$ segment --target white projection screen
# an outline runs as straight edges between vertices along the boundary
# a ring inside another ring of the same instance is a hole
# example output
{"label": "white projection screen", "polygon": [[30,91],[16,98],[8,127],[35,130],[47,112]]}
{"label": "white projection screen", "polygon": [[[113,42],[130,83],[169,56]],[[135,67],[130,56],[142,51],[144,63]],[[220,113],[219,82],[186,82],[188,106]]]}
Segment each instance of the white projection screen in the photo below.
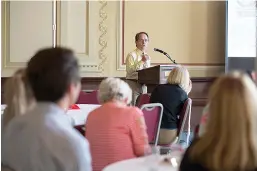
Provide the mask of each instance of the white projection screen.
{"label": "white projection screen", "polygon": [[238,69],[243,70],[254,70],[256,61],[257,48],[256,44],[257,40],[257,21],[256,17],[257,15],[256,4],[256,0],[227,0],[226,23],[226,52],[226,72],[232,70]]}

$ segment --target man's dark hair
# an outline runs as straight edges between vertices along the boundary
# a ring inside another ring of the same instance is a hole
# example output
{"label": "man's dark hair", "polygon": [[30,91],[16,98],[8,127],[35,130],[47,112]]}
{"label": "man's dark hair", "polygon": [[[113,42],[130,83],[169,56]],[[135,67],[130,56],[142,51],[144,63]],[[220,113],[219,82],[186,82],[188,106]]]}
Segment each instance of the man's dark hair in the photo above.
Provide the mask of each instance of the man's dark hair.
{"label": "man's dark hair", "polygon": [[64,96],[69,87],[73,83],[77,84],[80,80],[79,69],[78,62],[72,50],[65,48],[58,47],[56,48],[48,48],[40,50],[31,58],[27,65],[26,75],[29,83],[31,87],[36,100],[39,101],[57,102]]}
{"label": "man's dark hair", "polygon": [[149,40],[149,37],[147,33],[145,32],[140,32],[138,33],[137,33],[135,37],[135,41],[138,41],[139,37],[141,34],[145,34],[148,38]]}

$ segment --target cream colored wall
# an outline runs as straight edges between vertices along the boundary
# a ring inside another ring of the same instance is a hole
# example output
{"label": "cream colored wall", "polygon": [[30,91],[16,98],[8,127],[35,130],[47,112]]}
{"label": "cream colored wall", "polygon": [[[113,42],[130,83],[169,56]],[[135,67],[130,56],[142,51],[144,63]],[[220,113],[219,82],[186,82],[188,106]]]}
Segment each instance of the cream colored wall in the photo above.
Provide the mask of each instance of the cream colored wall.
{"label": "cream colored wall", "polygon": [[[151,50],[155,47],[160,48],[171,54],[176,61],[185,65],[189,68],[191,75],[196,77],[207,76],[213,76],[224,71],[225,39],[225,2],[202,1],[158,2],[125,1],[125,5],[117,1],[92,1],[88,2],[82,1],[63,1],[57,4],[57,44],[74,48],[80,62],[82,76],[125,76],[125,67],[122,61],[123,56],[122,51],[122,45],[124,42],[124,51],[125,57],[127,53],[135,48],[134,40],[134,36],[137,32],[142,31],[148,32],[150,37],[149,52],[153,63],[170,63],[164,56]],[[2,76],[10,76],[18,67],[25,66],[25,63],[29,58],[39,47],[50,46],[52,43],[52,12],[52,3],[48,1],[43,2],[21,1],[12,1],[9,3],[10,16],[5,15],[7,23],[5,32],[6,40],[2,40],[4,47]],[[122,32],[123,21],[124,23],[124,38]],[[2,9],[2,14],[6,14]]]}
{"label": "cream colored wall", "polygon": [[2,76],[10,76],[17,68],[24,67],[26,62],[33,54],[38,49],[45,46],[52,46],[52,32],[51,28],[52,22],[52,3],[48,1],[34,2],[12,1],[9,3],[2,1]]}

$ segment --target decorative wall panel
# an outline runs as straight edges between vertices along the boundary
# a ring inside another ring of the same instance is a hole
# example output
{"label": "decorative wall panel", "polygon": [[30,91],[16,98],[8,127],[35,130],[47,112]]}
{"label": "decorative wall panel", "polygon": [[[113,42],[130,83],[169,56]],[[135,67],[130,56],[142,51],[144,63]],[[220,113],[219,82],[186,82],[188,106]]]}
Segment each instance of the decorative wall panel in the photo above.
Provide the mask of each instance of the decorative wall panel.
{"label": "decorative wall panel", "polygon": [[107,28],[104,23],[107,17],[107,13],[105,12],[105,8],[108,2],[102,1],[99,2],[95,1],[57,1],[57,45],[66,46],[72,48],[75,52],[79,60],[81,72],[90,73],[98,73],[103,71],[103,66],[105,58],[104,50],[107,45],[105,38],[105,34],[107,33]]}
{"label": "decorative wall panel", "polygon": [[40,48],[47,46],[52,46],[52,1],[2,1],[2,65],[2,74],[7,75],[11,74],[11,72],[16,70],[17,68],[24,67],[28,59]]}

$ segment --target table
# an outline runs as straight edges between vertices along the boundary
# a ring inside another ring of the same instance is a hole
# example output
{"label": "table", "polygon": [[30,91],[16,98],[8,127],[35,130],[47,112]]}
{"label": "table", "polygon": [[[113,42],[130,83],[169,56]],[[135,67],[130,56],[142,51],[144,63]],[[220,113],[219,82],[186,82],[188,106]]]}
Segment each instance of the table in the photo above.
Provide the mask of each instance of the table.
{"label": "table", "polygon": [[[84,125],[88,115],[90,112],[99,107],[100,107],[100,105],[88,104],[76,104],[78,105],[80,109],[69,110],[67,111],[67,115],[70,116],[71,119],[74,125],[74,126],[83,125]],[[3,114],[3,112],[6,107],[6,105],[1,105],[1,114]]]}
{"label": "table", "polygon": [[69,110],[67,111],[67,115],[70,116],[73,121],[74,126],[83,125],[85,125],[85,122],[87,118],[89,113],[99,107],[100,107],[100,105],[90,104],[76,104],[78,105],[80,109]]}
{"label": "table", "polygon": [[7,106],[3,104],[2,106],[1,104],[1,113],[2,115],[4,111],[6,107]]}
{"label": "table", "polygon": [[148,171],[178,171],[179,169],[179,163],[181,159],[181,154],[176,153],[178,154],[171,153],[169,156],[170,157],[174,158],[175,162],[177,163],[177,167],[171,165],[171,164],[163,162],[163,159],[168,155],[163,155],[158,157],[158,159],[154,158],[150,159],[151,156],[136,158],[122,161],[111,164],[107,166],[102,170],[105,171]]}

